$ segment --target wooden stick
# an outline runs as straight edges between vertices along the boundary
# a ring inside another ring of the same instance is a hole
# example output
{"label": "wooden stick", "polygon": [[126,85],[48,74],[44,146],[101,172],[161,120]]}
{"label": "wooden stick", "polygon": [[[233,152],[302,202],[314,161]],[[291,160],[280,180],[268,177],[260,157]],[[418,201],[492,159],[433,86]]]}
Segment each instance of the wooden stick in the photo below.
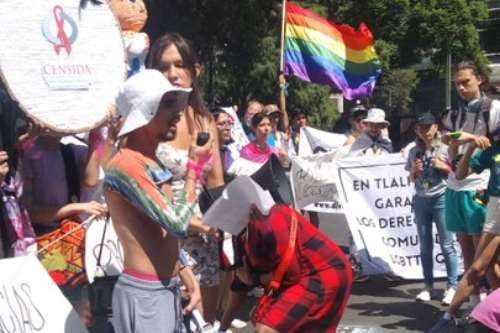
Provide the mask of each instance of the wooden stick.
{"label": "wooden stick", "polygon": [[280,62],[280,74],[283,73],[284,67],[284,41],[285,37],[286,19],[286,0],[283,0],[282,9],[282,20],[281,31],[281,35]]}

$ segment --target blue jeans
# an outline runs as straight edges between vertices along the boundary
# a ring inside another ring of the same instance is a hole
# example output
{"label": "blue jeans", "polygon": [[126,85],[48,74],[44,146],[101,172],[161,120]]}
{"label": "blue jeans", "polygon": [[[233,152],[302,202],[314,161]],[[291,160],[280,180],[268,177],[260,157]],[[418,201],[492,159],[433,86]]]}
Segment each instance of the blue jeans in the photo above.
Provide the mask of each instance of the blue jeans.
{"label": "blue jeans", "polygon": [[415,220],[420,241],[421,262],[423,271],[425,285],[429,287],[433,286],[433,248],[432,221],[436,224],[438,234],[441,248],[445,261],[448,283],[448,287],[457,287],[458,281],[458,261],[455,238],[453,233],[447,230],[445,220],[445,195],[444,194],[433,197],[414,196]]}

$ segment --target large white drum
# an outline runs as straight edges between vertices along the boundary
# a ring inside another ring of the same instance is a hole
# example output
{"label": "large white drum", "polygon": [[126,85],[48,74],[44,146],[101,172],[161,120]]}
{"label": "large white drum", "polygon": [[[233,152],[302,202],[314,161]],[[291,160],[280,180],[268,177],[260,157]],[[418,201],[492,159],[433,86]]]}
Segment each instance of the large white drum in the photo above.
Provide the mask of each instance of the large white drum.
{"label": "large white drum", "polygon": [[106,114],[126,76],[125,54],[119,24],[105,0],[100,6],[89,2],[84,8],[80,8],[80,0],[0,0],[0,74],[12,97],[16,99],[28,116],[54,131],[62,133],[75,133],[87,131],[98,126],[105,118]]}

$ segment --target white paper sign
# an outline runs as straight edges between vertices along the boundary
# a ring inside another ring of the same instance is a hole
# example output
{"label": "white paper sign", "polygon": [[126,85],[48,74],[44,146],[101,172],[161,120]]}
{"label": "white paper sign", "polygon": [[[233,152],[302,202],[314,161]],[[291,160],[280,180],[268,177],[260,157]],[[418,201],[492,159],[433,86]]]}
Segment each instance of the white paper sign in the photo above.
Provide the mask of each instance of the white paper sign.
{"label": "white paper sign", "polygon": [[[419,242],[412,209],[414,189],[409,179],[409,174],[404,168],[406,161],[400,154],[352,158],[336,160],[339,194],[344,206],[344,211],[359,255],[363,260],[363,270],[369,274],[381,273],[391,271],[404,278],[411,279],[421,279],[422,275]],[[434,227],[434,277],[442,277],[446,276],[444,261]]]}
{"label": "white paper sign", "polygon": [[[90,283],[92,283],[97,273],[98,276],[107,275],[111,276],[120,274],[123,270],[124,263],[122,246],[119,241],[111,220],[107,221],[101,218],[97,219],[94,219],[88,227],[86,232],[85,247],[85,265],[87,277]],[[104,272],[98,272],[97,261],[102,248],[102,252],[100,262],[100,266]],[[106,226],[106,231],[103,239],[103,233]]]}
{"label": "white paper sign", "polygon": [[203,222],[208,225],[213,226],[233,235],[238,235],[245,227],[248,223],[250,210],[252,204],[256,205],[259,210],[264,214],[268,214],[269,211],[275,203],[270,193],[264,190],[248,176],[239,176],[230,183],[224,190],[222,194],[212,205],[203,217]]}
{"label": "white paper sign", "polygon": [[341,213],[343,209],[337,192],[334,161],[338,158],[335,150],[334,152],[313,154],[315,155],[292,157],[292,166],[290,176],[296,207],[304,210],[328,213]]}
{"label": "white paper sign", "polygon": [[229,175],[242,176],[249,176],[253,174],[262,167],[264,163],[257,163],[240,157],[240,158],[234,161],[231,165],[227,172]]}
{"label": "white paper sign", "polygon": [[331,201],[323,201],[311,204],[306,206],[302,208],[303,210],[308,211],[323,213],[336,214],[340,214],[344,212],[344,211],[341,200],[338,196],[338,192],[334,194],[334,199]]}
{"label": "white paper sign", "polygon": [[28,256],[5,259],[0,260],[0,332],[74,333],[87,332],[78,315],[53,281],[35,256]]}
{"label": "white paper sign", "polygon": [[320,152],[327,152],[335,150],[343,146],[347,138],[344,134],[333,133],[320,130],[310,127],[306,127],[300,130],[299,151],[299,156],[306,156]]}

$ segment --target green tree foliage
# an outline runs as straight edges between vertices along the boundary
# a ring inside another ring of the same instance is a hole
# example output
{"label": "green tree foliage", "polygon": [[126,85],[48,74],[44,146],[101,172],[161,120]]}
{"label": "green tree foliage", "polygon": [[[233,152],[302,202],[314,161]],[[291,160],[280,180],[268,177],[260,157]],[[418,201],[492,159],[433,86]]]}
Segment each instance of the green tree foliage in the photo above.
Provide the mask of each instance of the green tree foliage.
{"label": "green tree foliage", "polygon": [[[278,83],[281,18],[281,1],[257,0],[234,1],[230,0],[178,0],[160,1],[146,0],[150,17],[146,29],[153,40],[168,31],[178,31],[193,41],[203,65],[203,78],[207,99],[210,103],[237,104],[244,109],[247,99],[256,98],[266,103],[276,103],[278,99]],[[486,61],[479,44],[479,36],[476,27],[488,17],[486,0],[310,0],[298,1],[299,5],[312,10],[330,20],[358,27],[364,21],[373,31],[376,41],[376,49],[382,61],[383,74],[379,81],[372,101],[383,107],[397,107],[404,111],[408,110],[412,94],[418,81],[415,71],[411,69],[425,58],[431,58],[437,75],[442,72],[447,52],[451,52],[454,59],[473,59],[484,65]],[[305,109],[323,126],[336,117],[324,118],[335,110],[329,96],[335,89],[303,82],[294,78],[288,78],[288,110]]]}

